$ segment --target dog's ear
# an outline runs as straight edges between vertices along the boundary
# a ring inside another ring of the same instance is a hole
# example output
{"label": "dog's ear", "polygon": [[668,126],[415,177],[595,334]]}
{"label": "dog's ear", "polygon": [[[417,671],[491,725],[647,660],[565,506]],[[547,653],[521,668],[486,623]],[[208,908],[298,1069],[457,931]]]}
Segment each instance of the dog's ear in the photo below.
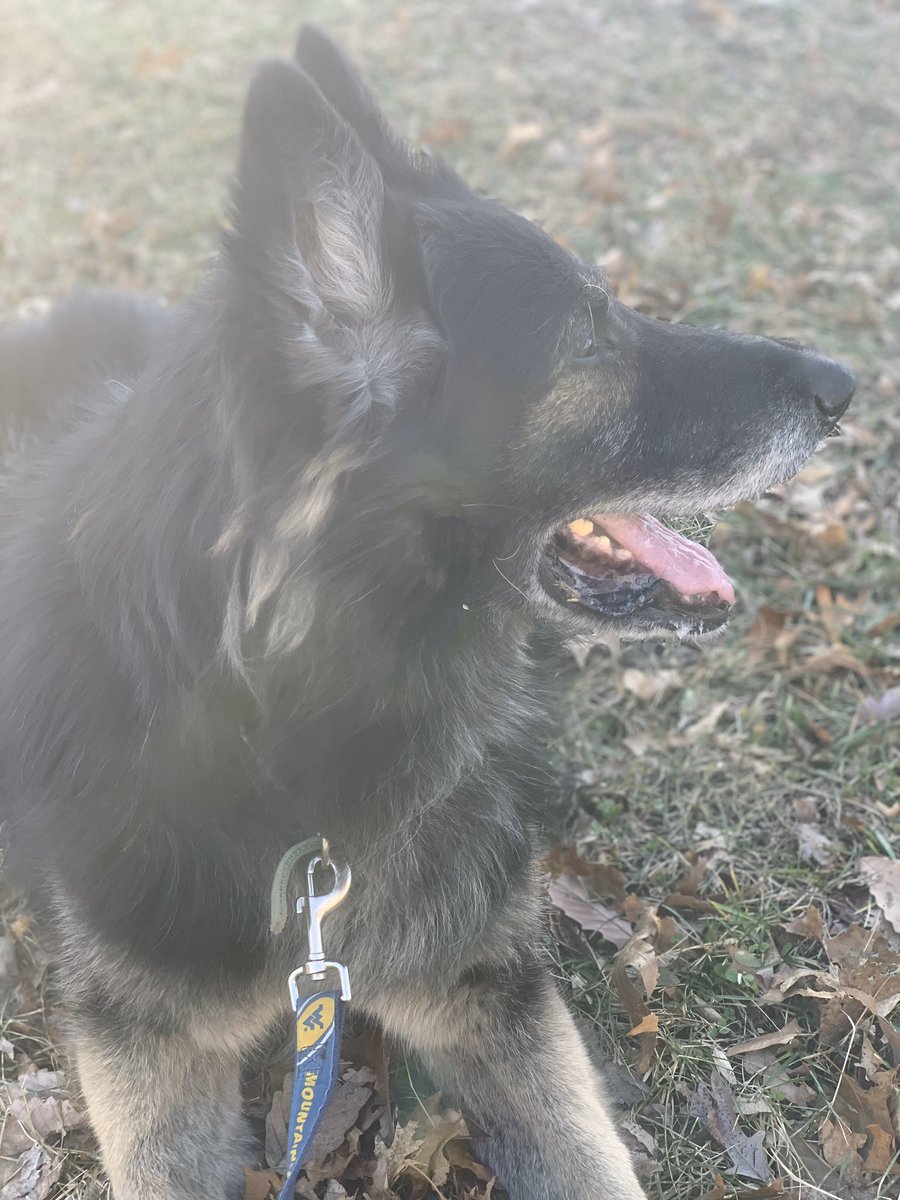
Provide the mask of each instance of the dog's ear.
{"label": "dog's ear", "polygon": [[246,101],[233,208],[232,256],[241,258],[245,276],[264,274],[267,292],[274,286],[308,313],[312,324],[323,309],[339,323],[358,323],[384,310],[390,299],[390,283],[384,264],[385,188],[381,169],[354,132],[305,73],[289,63],[274,61],[261,65],[251,84]]}
{"label": "dog's ear", "polygon": [[359,74],[332,40],[313,25],[303,25],[295,49],[295,61],[317,84],[326,98],[353,128],[363,143],[377,159],[386,173],[409,171],[408,154],[399,138],[394,135],[374,98],[363,82]]}
{"label": "dog's ear", "polygon": [[391,128],[384,114],[357,71],[334,42],[313,25],[304,25],[300,32],[295,51],[295,60],[316,82],[327,99],[352,127],[378,163],[389,186],[415,196],[465,197],[469,192],[462,180],[445,164],[414,152],[411,146]]}

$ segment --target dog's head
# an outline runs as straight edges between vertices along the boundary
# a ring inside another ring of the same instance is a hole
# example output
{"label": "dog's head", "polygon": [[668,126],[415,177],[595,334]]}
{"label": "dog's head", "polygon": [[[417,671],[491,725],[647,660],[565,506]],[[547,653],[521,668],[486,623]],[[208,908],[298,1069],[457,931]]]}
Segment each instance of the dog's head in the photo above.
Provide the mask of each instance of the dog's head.
{"label": "dog's head", "polygon": [[293,65],[275,62],[261,66],[248,96],[228,255],[231,282],[227,329],[241,331],[232,341],[247,403],[261,390],[271,397],[265,415],[255,408],[256,440],[284,468],[268,477],[292,482],[279,525],[282,533],[306,536],[334,579],[352,570],[357,590],[386,588],[457,613],[522,611],[565,635],[697,633],[723,625],[734,598],[733,586],[713,555],[658,520],[732,504],[790,477],[835,427],[855,391],[849,369],[795,344],[655,321],[617,302],[602,271],[573,257],[532,224],[473,192],[448,168],[412,151],[395,136],[351,67],[321,33],[304,30]]}

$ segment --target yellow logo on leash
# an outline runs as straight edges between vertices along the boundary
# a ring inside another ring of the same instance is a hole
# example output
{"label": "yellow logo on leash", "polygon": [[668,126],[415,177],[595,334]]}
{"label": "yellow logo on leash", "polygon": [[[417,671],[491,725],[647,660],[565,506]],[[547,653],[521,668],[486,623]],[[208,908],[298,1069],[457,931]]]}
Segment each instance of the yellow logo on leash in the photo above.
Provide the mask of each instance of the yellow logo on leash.
{"label": "yellow logo on leash", "polygon": [[333,1027],[335,1019],[335,1001],[330,997],[321,995],[309,1001],[297,1017],[297,1050],[302,1051],[311,1047],[323,1040]]}

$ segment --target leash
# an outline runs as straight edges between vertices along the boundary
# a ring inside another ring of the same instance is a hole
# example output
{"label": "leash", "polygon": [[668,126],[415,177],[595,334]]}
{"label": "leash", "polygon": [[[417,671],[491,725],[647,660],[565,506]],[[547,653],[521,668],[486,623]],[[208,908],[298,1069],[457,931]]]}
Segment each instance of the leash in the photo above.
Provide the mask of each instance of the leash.
{"label": "leash", "polygon": [[[308,960],[289,975],[288,985],[295,1017],[296,1039],[294,1081],[288,1130],[286,1176],[277,1200],[291,1200],[295,1184],[327,1102],[336,1082],[340,1061],[340,1043],[344,1003],[352,999],[347,966],[326,959],[320,926],[325,916],[342,902],[351,887],[350,865],[331,852],[326,838],[318,837],[295,845],[284,855],[277,868],[272,890],[272,930],[278,933],[284,928],[287,916],[286,895],[291,873],[296,865],[307,855],[306,894],[296,898],[295,911],[307,918]],[[321,982],[328,971],[336,971],[340,984],[338,990],[322,990],[308,998],[300,995],[299,980],[305,977]],[[319,868],[330,869],[335,877],[331,890],[323,893],[316,892],[316,873]]]}

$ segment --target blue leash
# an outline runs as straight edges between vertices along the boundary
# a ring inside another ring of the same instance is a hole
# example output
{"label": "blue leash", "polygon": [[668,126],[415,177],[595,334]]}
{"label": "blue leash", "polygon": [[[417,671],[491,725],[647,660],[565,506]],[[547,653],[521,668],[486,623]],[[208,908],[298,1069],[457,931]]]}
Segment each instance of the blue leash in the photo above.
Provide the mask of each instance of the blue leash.
{"label": "blue leash", "polygon": [[[288,1135],[286,1175],[278,1200],[291,1200],[298,1175],[337,1079],[340,1063],[340,1044],[344,1003],[351,999],[349,975],[345,965],[325,960],[320,923],[346,896],[352,882],[349,865],[331,854],[326,839],[315,840],[321,849],[309,859],[307,867],[307,894],[296,899],[296,912],[307,916],[308,958],[306,963],[291,973],[288,983],[295,1017],[296,1041],[294,1080]],[[339,990],[322,990],[310,997],[300,996],[298,981],[304,976],[321,982],[329,970],[337,971],[341,985]],[[292,868],[300,857],[300,847],[293,847],[284,857],[276,875],[276,882],[283,892]],[[316,894],[315,873],[319,865],[332,869],[335,882],[330,892]],[[275,911],[275,890],[273,886],[273,924]],[[303,852],[310,843],[302,843]]]}

